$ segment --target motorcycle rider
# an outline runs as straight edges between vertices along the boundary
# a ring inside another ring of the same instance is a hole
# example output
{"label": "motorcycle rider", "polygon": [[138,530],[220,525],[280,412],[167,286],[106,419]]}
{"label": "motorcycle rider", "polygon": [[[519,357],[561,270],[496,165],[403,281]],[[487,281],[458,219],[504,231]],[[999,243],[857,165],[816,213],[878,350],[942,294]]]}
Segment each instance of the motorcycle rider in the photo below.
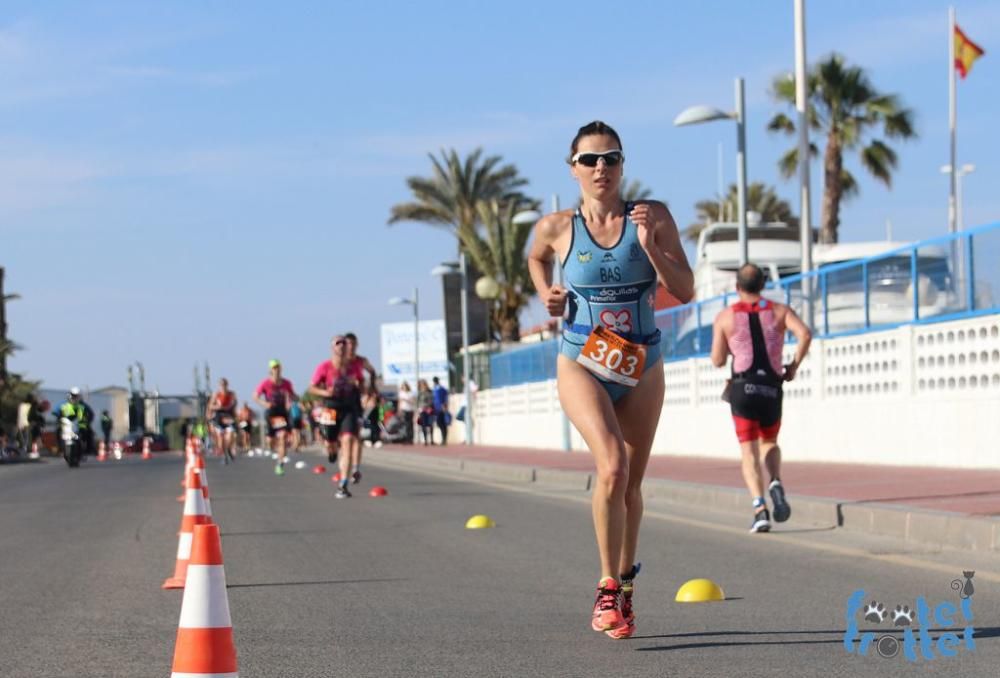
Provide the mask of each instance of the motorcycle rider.
{"label": "motorcycle rider", "polygon": [[[86,402],[82,400],[80,389],[76,387],[72,387],[69,392],[68,399],[59,405],[54,412],[57,419],[68,419],[77,423],[78,433],[80,439],[81,453],[84,455],[93,453],[94,441],[94,435],[92,425],[94,418],[94,412]],[[60,435],[59,440],[60,452],[65,453],[64,442]]]}

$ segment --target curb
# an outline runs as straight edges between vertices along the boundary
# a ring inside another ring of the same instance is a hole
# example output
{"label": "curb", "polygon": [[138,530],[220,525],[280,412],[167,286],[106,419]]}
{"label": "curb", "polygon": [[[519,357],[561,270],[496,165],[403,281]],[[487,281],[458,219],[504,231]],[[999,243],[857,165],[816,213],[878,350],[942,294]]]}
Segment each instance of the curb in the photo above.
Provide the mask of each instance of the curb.
{"label": "curb", "polygon": [[[1000,520],[901,506],[888,506],[873,502],[849,502],[832,499],[792,496],[794,519],[816,524],[829,525],[860,533],[897,538],[916,545],[986,552],[1000,552]],[[421,470],[440,470],[488,479],[532,483],[543,486],[590,491],[593,485],[593,475],[587,472],[533,467],[515,464],[430,456],[412,452],[402,453],[379,449],[366,449],[366,459],[370,463]],[[643,481],[643,496],[661,499],[671,503],[704,505],[723,512],[744,515],[747,511],[746,493],[742,489],[655,478],[649,478]]]}

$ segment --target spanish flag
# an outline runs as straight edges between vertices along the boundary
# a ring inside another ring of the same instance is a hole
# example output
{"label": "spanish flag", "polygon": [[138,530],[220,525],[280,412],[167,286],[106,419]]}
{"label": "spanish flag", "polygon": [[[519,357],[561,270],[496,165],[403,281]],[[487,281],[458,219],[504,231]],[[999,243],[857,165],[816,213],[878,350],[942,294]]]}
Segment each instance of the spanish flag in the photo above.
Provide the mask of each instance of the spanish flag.
{"label": "spanish flag", "polygon": [[970,40],[956,24],[954,29],[955,33],[954,38],[954,63],[963,80],[965,79],[975,60],[984,54],[984,50],[979,46]]}

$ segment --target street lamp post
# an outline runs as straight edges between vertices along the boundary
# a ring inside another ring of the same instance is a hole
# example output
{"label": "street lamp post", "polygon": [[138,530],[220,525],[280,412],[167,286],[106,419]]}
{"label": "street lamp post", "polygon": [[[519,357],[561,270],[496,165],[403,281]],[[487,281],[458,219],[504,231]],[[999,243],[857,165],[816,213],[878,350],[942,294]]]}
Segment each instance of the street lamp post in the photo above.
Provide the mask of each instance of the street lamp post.
{"label": "street lamp post", "polygon": [[738,208],[738,238],[740,265],[748,263],[748,248],[746,206],[746,151],[745,118],[745,91],[743,78],[736,78],[735,83],[735,112],[726,112],[708,106],[700,105],[690,107],[681,112],[674,120],[675,126],[697,124],[724,119],[734,120],[737,125],[737,186]]}
{"label": "street lamp post", "polygon": [[[571,443],[570,426],[568,418],[564,410],[560,407],[561,413],[561,427],[563,444],[563,448],[566,452],[571,450]],[[515,223],[537,221],[542,215],[537,212],[530,211],[518,213],[514,218]],[[559,285],[563,285],[562,267],[557,264],[553,268],[553,283]],[[556,194],[552,194],[552,208],[553,212],[558,212],[560,208],[559,196]],[[562,315],[557,320],[557,337],[561,338],[564,321]]]}
{"label": "street lamp post", "polygon": [[[473,394],[470,384],[470,361],[469,346],[467,261],[465,252],[461,251],[457,270],[461,277],[461,286],[460,297],[462,332],[463,368],[463,390],[466,402],[465,424],[465,441],[467,445],[473,444]],[[457,272],[454,262],[440,265],[431,270],[432,275],[444,275]]]}
{"label": "street lamp post", "polygon": [[419,382],[420,375],[419,360],[419,290],[415,287],[412,299],[397,297],[391,298],[388,303],[391,305],[412,305],[414,316],[414,368],[415,374],[414,378],[415,382]]}

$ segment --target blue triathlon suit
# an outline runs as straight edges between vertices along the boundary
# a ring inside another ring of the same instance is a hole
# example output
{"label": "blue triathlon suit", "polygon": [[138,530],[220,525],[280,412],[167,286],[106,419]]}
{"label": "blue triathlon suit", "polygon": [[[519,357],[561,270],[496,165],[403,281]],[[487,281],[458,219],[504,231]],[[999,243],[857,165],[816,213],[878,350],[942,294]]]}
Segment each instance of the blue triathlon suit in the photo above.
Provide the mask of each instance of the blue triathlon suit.
{"label": "blue triathlon suit", "polygon": [[[647,255],[639,243],[637,228],[628,216],[633,204],[627,203],[622,231],[617,243],[609,248],[602,247],[592,238],[579,208],[573,215],[570,249],[562,264],[567,292],[568,316],[563,328],[560,353],[575,362],[594,327],[600,325],[629,341],[647,346],[644,372],[654,368],[661,369],[660,332],[655,326],[654,303],[657,275]],[[633,388],[606,380],[591,373],[601,384],[615,403]]]}

